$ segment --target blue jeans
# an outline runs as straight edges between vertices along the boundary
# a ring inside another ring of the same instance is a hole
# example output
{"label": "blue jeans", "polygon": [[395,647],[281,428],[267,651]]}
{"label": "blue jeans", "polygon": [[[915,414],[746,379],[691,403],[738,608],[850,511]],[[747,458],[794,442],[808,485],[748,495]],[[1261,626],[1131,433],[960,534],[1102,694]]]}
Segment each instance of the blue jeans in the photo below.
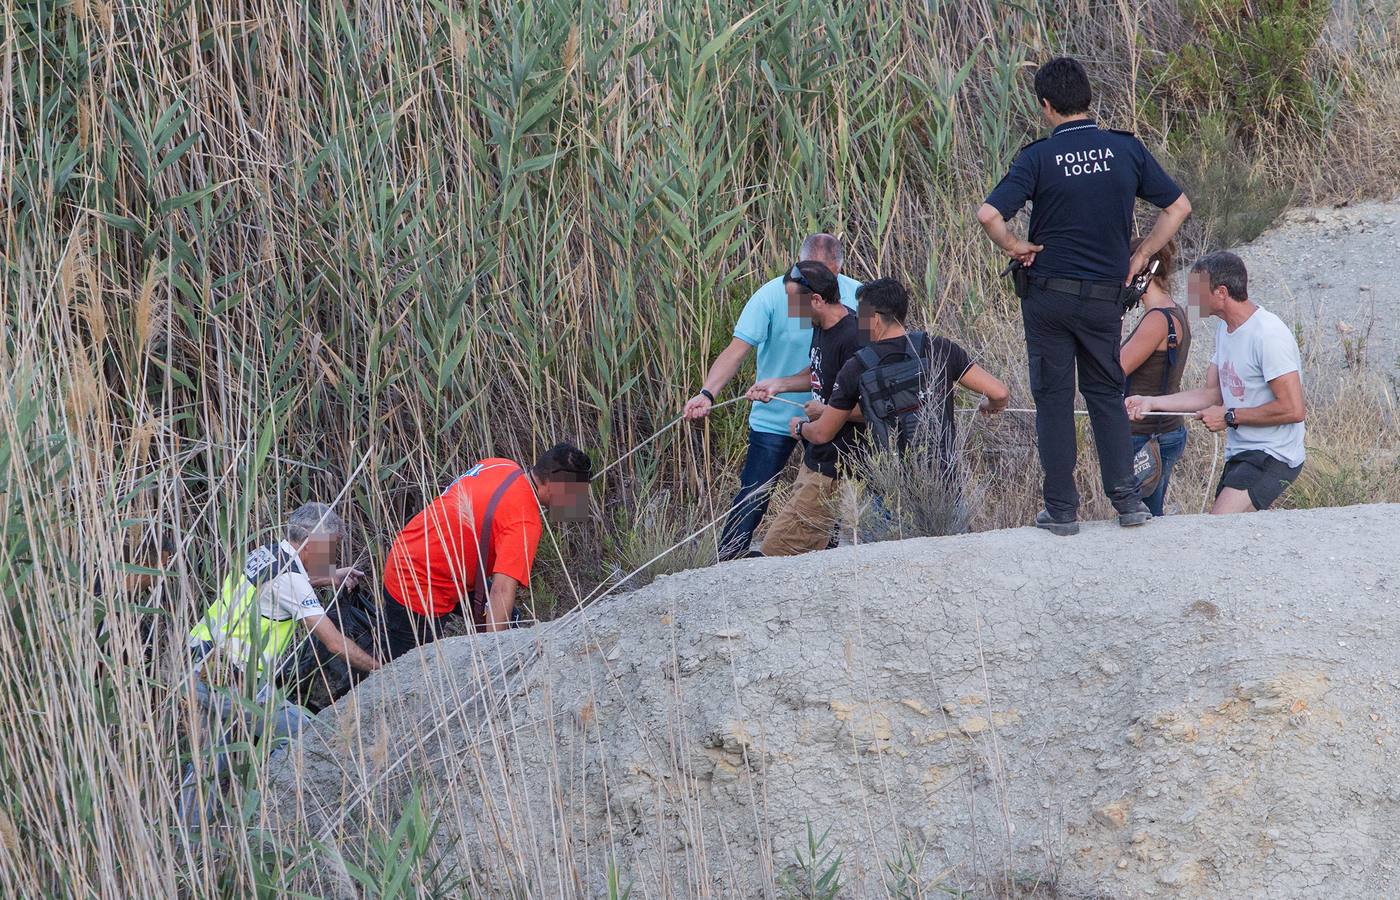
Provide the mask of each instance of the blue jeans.
{"label": "blue jeans", "polygon": [[748,553],[754,533],[766,512],[774,483],[785,467],[797,440],[790,436],[755,431],[750,429],[747,456],[740,476],[741,484],[721,533],[719,556],[720,561],[742,557]]}
{"label": "blue jeans", "polygon": [[[297,737],[311,718],[302,708],[279,699],[269,701],[263,715],[252,714],[241,707],[234,695],[237,689],[213,689],[197,676],[194,681],[194,691],[205,743],[203,752],[212,755],[211,769],[213,776],[205,786],[213,790],[203,791],[199,778],[199,769],[193,761],[187,765],[182,783],[178,814],[182,823],[187,826],[200,827],[211,819],[231,766],[230,752],[222,749],[225,745],[263,738],[269,731],[277,741],[268,759],[273,759],[285,751],[287,742]],[[246,729],[247,734],[237,734],[241,725]],[[204,804],[198,803],[204,793]]]}
{"label": "blue jeans", "polygon": [[[1163,516],[1163,506],[1172,467],[1183,455],[1187,439],[1187,429],[1183,426],[1175,430],[1157,435],[1161,459],[1162,471],[1161,479],[1152,495],[1142,497],[1153,516]],[[1134,455],[1148,442],[1150,435],[1136,435],[1131,436]]]}

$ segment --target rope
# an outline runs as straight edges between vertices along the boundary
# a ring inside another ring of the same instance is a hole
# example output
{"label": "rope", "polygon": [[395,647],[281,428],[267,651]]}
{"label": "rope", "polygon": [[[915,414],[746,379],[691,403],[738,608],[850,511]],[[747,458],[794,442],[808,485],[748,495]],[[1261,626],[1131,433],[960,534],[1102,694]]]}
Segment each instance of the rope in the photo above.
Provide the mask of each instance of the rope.
{"label": "rope", "polygon": [[[1216,471],[1220,461],[1220,437],[1218,433],[1211,432],[1213,443],[1212,462],[1209,476],[1206,482],[1206,487],[1199,513],[1204,514],[1210,504]],[[1147,417],[1195,417],[1195,413],[1184,413],[1152,412],[1143,414]],[[1007,413],[1014,413],[1035,414],[1037,410],[1033,408],[1005,408],[1000,412]],[[1074,415],[1088,415],[1088,410],[1073,409]],[[961,412],[976,412],[978,408],[968,407],[957,410]]]}
{"label": "rope", "polygon": [[[1149,417],[1162,417],[1191,416],[1195,414],[1191,413],[1176,413],[1152,412],[1143,414]],[[1006,408],[1000,412],[1007,413],[1037,414],[1036,408]],[[1088,410],[1074,409],[1073,414],[1078,415],[1085,416],[1089,415]],[[959,410],[961,412],[975,412],[979,409],[975,407],[966,407]]]}
{"label": "rope", "polygon": [[[671,420],[647,438],[592,476],[592,480],[596,480],[608,471],[620,464],[632,455],[659,437],[684,419],[684,413]],[[711,405],[710,412],[747,399],[744,395]]]}
{"label": "rope", "polygon": [[[684,413],[671,420],[651,435],[593,475],[591,480],[596,480],[662,435],[684,419]],[[1212,458],[1212,464],[1200,512],[1204,514],[1210,500],[1212,483],[1215,479],[1215,472],[1219,462],[1220,450],[1219,434],[1212,432],[1214,447]],[[711,406],[711,412],[747,399],[741,395]],[[1001,413],[1037,414],[1036,408],[1004,408]],[[1161,417],[1190,416],[1192,413],[1176,413],[1155,412],[1144,414],[1148,417]],[[804,404],[789,400],[774,395],[769,401],[776,401],[799,408],[805,408]],[[957,411],[964,413],[973,413],[979,411],[974,407],[965,407]],[[1072,412],[1076,415],[1089,415],[1087,410],[1076,409]]]}

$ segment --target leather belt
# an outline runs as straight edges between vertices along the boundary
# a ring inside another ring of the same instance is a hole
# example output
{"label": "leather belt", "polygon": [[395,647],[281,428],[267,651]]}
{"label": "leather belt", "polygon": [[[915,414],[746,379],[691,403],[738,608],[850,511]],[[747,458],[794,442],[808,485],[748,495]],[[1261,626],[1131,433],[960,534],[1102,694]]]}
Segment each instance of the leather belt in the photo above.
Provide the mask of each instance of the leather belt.
{"label": "leather belt", "polygon": [[1042,289],[1079,296],[1082,298],[1121,302],[1124,296],[1124,287],[1111,283],[1059,278],[1040,278],[1032,276],[1030,280],[1032,284]]}

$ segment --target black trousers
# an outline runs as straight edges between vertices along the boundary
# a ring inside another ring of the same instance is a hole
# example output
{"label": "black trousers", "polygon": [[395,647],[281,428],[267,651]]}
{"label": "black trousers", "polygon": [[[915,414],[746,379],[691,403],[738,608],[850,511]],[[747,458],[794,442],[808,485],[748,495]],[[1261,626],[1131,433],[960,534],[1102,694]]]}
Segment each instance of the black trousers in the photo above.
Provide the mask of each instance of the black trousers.
{"label": "black trousers", "polygon": [[1130,424],[1123,404],[1125,380],[1119,356],[1123,310],[1116,301],[1091,299],[1049,290],[1032,284],[1021,306],[1028,351],[1030,384],[1037,408],[1036,424],[1039,454],[1044,474],[1043,493],[1046,509],[1058,519],[1074,518],[1081,501],[1073,479],[1077,460],[1076,430],[1073,409],[1077,370],[1079,391],[1084,397],[1100,461],[1104,490],[1119,513],[1136,509],[1140,499],[1133,471]]}
{"label": "black trousers", "polygon": [[461,606],[440,617],[432,618],[414,613],[398,602],[385,591],[381,597],[378,618],[377,644],[382,650],[379,658],[385,662],[398,658],[411,650],[436,640],[443,632],[451,616],[462,617]]}

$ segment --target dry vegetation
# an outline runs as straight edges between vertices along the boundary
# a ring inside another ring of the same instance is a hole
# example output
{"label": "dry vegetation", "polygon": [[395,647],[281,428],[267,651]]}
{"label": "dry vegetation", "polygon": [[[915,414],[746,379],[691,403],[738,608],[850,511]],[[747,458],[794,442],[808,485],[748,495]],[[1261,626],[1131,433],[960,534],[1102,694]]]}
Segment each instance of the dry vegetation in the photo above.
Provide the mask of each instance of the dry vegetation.
{"label": "dry vegetation", "polygon": [[[1139,131],[1212,200],[1186,236],[1188,251],[1256,229],[1281,203],[1389,194],[1400,181],[1400,35],[1393,14],[1355,14],[1324,35],[1320,3],[1004,3],[833,4],[589,0],[467,3],[74,2],[7,5],[1,15],[5,95],[0,99],[4,338],[0,346],[0,589],[10,618],[0,633],[0,884],[8,895],[276,894],[292,873],[296,838],[258,818],[259,755],[248,754],[221,827],[185,844],[170,813],[184,743],[181,639],[229,563],[298,501],[336,498],[357,532],[353,550],[372,567],[394,528],[468,462],[488,452],[525,457],[565,437],[610,460],[675,416],[754,285],[789,260],[801,235],[820,228],[845,234],[852,275],[898,274],[915,288],[923,322],[962,340],[1027,403],[1018,316],[969,213],[1036,126],[1024,70],[1060,48],[1085,54],[1099,80],[1103,119]],[[743,416],[729,410],[702,432],[674,431],[599,482],[596,523],[547,537],[532,603],[544,618],[567,610],[725,511],[742,445]],[[1400,498],[1393,372],[1313,379],[1310,471],[1289,502],[1316,505]],[[1038,479],[1027,421],[970,430],[974,528],[1020,524],[1034,511]],[[413,842],[366,849],[364,890],[388,894],[402,858],[409,892],[434,878]],[[142,564],[124,549],[158,527],[174,533],[180,549],[154,594],[122,584]],[[1174,485],[1186,508],[1206,489],[1210,441],[1197,433]],[[1258,56],[1248,25],[1263,9],[1297,40]],[[149,672],[134,661],[141,619],[154,618],[159,649]],[[708,559],[710,534],[683,550],[685,566]],[[1105,507],[1086,476],[1092,512]]]}

